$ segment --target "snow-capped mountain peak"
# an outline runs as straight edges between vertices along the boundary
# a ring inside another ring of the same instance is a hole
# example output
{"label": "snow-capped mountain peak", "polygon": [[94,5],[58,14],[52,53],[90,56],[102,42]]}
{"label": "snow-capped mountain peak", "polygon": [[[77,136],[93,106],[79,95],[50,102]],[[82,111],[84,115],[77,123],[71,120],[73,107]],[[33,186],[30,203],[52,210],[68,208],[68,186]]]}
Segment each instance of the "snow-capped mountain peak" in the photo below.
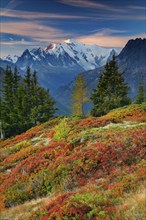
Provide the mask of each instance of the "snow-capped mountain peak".
{"label": "snow-capped mountain peak", "polygon": [[56,68],[58,73],[60,73],[61,69],[65,69],[65,71],[71,69],[71,71],[77,73],[77,71],[84,71],[94,69],[98,67],[100,67],[104,65],[108,59],[111,59],[113,49],[118,53],[118,52],[120,52],[113,48],[109,48],[105,48],[97,45],[89,45],[75,41],[74,39],[68,39],[61,43],[51,43],[44,49],[40,48],[35,48],[30,50],[26,49],[19,58],[16,56],[10,56],[10,55],[4,58],[3,59],[3,60],[7,60],[10,62],[14,63],[23,70],[26,70],[27,66],[29,66],[34,69],[38,70],[42,66],[47,70],[51,68],[55,69]]}
{"label": "snow-capped mountain peak", "polygon": [[18,59],[18,56],[17,55],[11,56],[13,55],[9,55],[4,57],[3,56],[2,60],[7,61],[14,63],[16,63]]}
{"label": "snow-capped mountain peak", "polygon": [[72,40],[68,39],[63,42],[65,43],[71,43],[71,41]]}
{"label": "snow-capped mountain peak", "polygon": [[63,43],[70,44],[77,44],[79,43],[75,40],[71,39],[67,39],[66,41],[65,39]]}
{"label": "snow-capped mountain peak", "polygon": [[[78,65],[84,69],[84,70],[88,70],[93,69],[97,67],[99,67],[105,64],[107,60],[110,55],[113,48],[105,48],[100,46],[94,45],[88,45],[81,43],[78,42],[72,39],[68,39],[64,41],[65,42],[55,44],[53,43],[49,44],[43,51],[45,52],[41,55],[39,52],[39,57],[41,60],[41,56],[46,58],[48,63],[52,66],[57,65],[66,65],[64,66],[73,65]],[[54,64],[52,60],[56,60]],[[36,53],[34,53],[35,55],[36,57]],[[59,59],[58,61],[57,63],[57,59]]]}
{"label": "snow-capped mountain peak", "polygon": [[56,48],[56,44],[51,44],[45,48],[44,50],[47,54],[48,51]]}

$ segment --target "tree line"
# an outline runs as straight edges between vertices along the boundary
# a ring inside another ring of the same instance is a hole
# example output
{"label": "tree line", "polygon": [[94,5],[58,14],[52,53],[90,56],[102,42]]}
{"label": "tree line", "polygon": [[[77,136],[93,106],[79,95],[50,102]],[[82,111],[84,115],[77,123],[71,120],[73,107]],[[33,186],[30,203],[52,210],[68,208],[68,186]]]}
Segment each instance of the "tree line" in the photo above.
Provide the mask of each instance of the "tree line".
{"label": "tree line", "polygon": [[45,90],[44,88],[40,86],[37,79],[37,74],[35,70],[32,74],[29,66],[23,79],[22,76],[21,78],[16,67],[13,72],[10,67],[7,66],[5,73],[5,76],[3,84],[0,106],[1,112],[1,128],[3,131],[5,137],[15,136],[13,135],[19,134],[36,125],[40,123],[44,122],[53,117],[55,112],[54,101],[49,94],[49,90]]}
{"label": "tree line", "polygon": [[[23,132],[36,125],[46,121],[50,119],[54,116],[56,109],[54,106],[55,102],[50,95],[48,90],[45,89],[39,85],[36,71],[32,72],[28,66],[25,76],[21,78],[16,67],[13,72],[10,67],[7,67],[5,73],[5,78],[3,84],[0,106],[1,112],[1,122],[0,120],[1,137],[3,136],[2,129],[6,138]],[[84,115],[85,113],[84,108],[85,104],[91,100],[93,104],[93,107],[90,113],[93,116],[101,116],[107,113],[113,109],[127,105],[131,103],[131,101],[128,97],[128,92],[129,88],[127,84],[124,79],[123,74],[119,70],[118,66],[116,62],[115,56],[113,56],[112,60],[107,62],[99,78],[96,89],[93,90],[89,98],[89,93],[83,73],[80,73],[76,78],[72,91],[71,107],[70,107],[72,115]],[[146,101],[146,93],[145,88],[144,77],[142,77],[139,84],[138,93],[136,97],[135,103],[141,103]]]}
{"label": "tree line", "polygon": [[[72,94],[72,114],[75,115],[83,115],[84,113],[84,108],[85,104],[91,100],[93,104],[93,107],[90,113],[93,116],[101,116],[105,114],[106,114],[113,109],[127,105],[131,103],[132,102],[128,96],[129,90],[128,84],[125,81],[123,75],[119,70],[118,66],[116,62],[116,58],[117,57],[113,56],[112,60],[107,62],[101,74],[100,74],[96,89],[93,90],[91,95],[89,99],[89,93],[83,73],[80,73],[76,78],[75,83],[73,87]],[[137,95],[135,100],[134,102],[138,104],[142,103],[142,102],[146,101],[146,89],[144,80],[144,76],[142,76],[140,82]]]}

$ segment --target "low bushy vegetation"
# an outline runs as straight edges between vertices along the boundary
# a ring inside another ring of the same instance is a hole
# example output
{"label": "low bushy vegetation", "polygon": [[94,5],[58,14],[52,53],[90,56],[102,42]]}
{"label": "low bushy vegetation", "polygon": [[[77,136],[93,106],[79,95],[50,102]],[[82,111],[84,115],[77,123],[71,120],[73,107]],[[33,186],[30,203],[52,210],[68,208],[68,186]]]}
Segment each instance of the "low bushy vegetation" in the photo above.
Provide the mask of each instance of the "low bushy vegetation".
{"label": "low bushy vegetation", "polygon": [[[0,206],[2,210],[2,219],[8,215],[8,219],[31,219],[70,220],[103,219],[130,220],[144,219],[144,192],[145,170],[146,123],[146,103],[139,105],[132,105],[112,111],[105,116],[98,118],[93,117],[83,118],[71,118],[55,119],[33,128],[23,134],[7,140],[1,141],[0,178],[0,191],[1,193]],[[17,210],[20,206],[21,213]]]}

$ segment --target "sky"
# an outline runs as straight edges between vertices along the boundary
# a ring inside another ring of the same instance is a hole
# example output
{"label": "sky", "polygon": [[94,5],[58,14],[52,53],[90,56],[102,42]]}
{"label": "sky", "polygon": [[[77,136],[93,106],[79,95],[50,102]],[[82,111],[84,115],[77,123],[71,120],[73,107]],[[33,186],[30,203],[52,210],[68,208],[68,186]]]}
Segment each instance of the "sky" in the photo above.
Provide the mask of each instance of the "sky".
{"label": "sky", "polygon": [[40,47],[44,48],[51,43],[60,43],[67,39],[73,39],[79,42],[87,44],[95,44],[106,47],[124,47],[129,39],[142,38],[146,37],[146,0],[0,0],[0,27],[1,31],[0,38],[1,43],[0,52],[0,57],[6,56],[9,54],[21,55],[26,48],[30,49]]}

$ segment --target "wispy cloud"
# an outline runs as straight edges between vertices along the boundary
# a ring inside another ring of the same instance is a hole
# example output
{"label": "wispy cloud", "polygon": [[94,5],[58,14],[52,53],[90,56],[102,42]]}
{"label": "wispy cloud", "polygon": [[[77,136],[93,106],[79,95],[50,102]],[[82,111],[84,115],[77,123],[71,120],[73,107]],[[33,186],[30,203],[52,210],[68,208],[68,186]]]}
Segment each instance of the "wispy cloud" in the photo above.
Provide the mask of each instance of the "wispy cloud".
{"label": "wispy cloud", "polygon": [[128,9],[137,10],[141,10],[146,11],[146,6],[128,6]]}
{"label": "wispy cloud", "polygon": [[[111,6],[107,4],[103,4],[98,2],[94,2],[91,0],[58,0],[60,3],[71,6],[85,8],[92,9],[96,10],[95,9],[104,11],[106,12],[101,14],[104,16],[99,15],[95,15],[96,18],[107,20],[107,19],[114,20],[118,19],[121,20],[142,20],[146,19],[145,10],[146,12],[146,7],[142,6],[125,6],[119,7]],[[139,11],[139,10],[143,11],[143,14],[141,15],[135,15],[135,10]],[[113,14],[110,13],[113,12]],[[94,13],[93,14],[94,16]]]}
{"label": "wispy cloud", "polygon": [[94,33],[94,35],[99,36],[101,36],[113,34],[119,34],[128,32],[125,30],[114,29],[108,28],[100,28],[102,29],[98,29],[90,31],[90,33]]}
{"label": "wispy cloud", "polygon": [[[145,20],[145,14],[123,14],[125,9],[123,8],[116,8],[100,3],[94,2],[91,0],[57,0],[61,3],[74,6],[75,7],[80,7],[105,10],[105,12],[95,14],[95,10],[93,13],[88,12],[88,14],[78,15],[64,14],[54,13],[38,12],[14,10],[14,9],[19,2],[18,0],[11,0],[7,6],[7,8],[2,8],[1,12],[1,16],[4,17],[17,18],[15,22],[13,22],[13,19],[1,22],[1,33],[24,36],[22,39],[12,39],[5,41],[0,42],[3,45],[40,45],[48,44],[50,42],[60,42],[66,39],[71,38],[76,38],[79,42],[83,42],[89,44],[97,44],[102,46],[113,47],[111,46],[122,47],[130,38],[134,38],[135,36],[128,35],[128,31],[124,30],[120,30],[108,28],[96,29],[97,30],[88,31],[86,35],[82,36],[74,32],[61,29],[46,25],[45,25],[44,21],[49,21],[49,19],[58,19],[58,21],[65,19],[66,21],[70,19],[75,21],[80,19],[84,22],[85,19],[93,19],[98,21],[103,20]],[[143,10],[143,6],[128,6],[129,9],[134,10]],[[24,38],[29,36],[31,39],[30,41]],[[115,12],[119,13],[106,13],[106,11]],[[125,32],[126,36],[120,36]],[[138,36],[144,36],[143,34]]]}
{"label": "wispy cloud", "polygon": [[109,11],[120,12],[124,12],[124,9],[112,7],[106,4],[105,4],[94,2],[90,0],[57,0],[60,2],[64,4],[76,7],[88,8],[93,9],[99,9]]}
{"label": "wispy cloud", "polygon": [[[1,42],[2,45],[26,45],[30,46],[35,45],[43,46],[49,44],[50,42],[54,42],[55,43],[64,41],[66,39],[71,38],[75,38],[77,41],[88,44],[96,44],[101,46],[110,47],[123,47],[129,39],[135,38],[138,37],[145,37],[145,34],[135,35],[128,35],[128,32],[125,30],[121,30],[115,29],[105,28],[94,30],[88,33],[88,35],[84,35],[80,36],[74,33],[64,31],[59,29],[46,26],[43,25],[38,22],[34,21],[36,22],[23,22],[17,23],[19,22],[8,23],[7,26],[3,23],[2,24],[2,32],[4,33],[29,37],[31,37],[31,41],[23,39],[14,41],[13,39],[10,41]],[[122,36],[120,35],[126,32],[126,36]],[[13,28],[16,27],[18,28]]]}
{"label": "wispy cloud", "polygon": [[5,8],[7,8],[7,10],[10,10],[16,8],[16,6],[20,5],[25,1],[23,0],[9,0],[7,4],[6,3]]}
{"label": "wispy cloud", "polygon": [[[114,33],[118,33],[118,30],[106,29],[104,30],[103,30],[94,34],[86,36],[81,36],[76,38],[77,41],[82,43],[91,44],[89,45],[95,44],[106,47],[124,47],[128,40],[138,38],[145,38],[145,34],[144,33],[137,35],[118,36],[120,35],[113,36],[112,34]],[[119,32],[120,34],[120,31]]]}
{"label": "wispy cloud", "polygon": [[11,10],[1,8],[1,17],[5,17],[18,18],[26,20],[35,19],[33,20],[47,19],[51,19],[64,20],[62,19],[69,20],[90,20],[88,19],[97,20],[135,20],[145,20],[145,14],[140,15],[126,14],[124,15],[119,13],[115,14],[111,13],[107,14],[101,13],[103,14],[88,13],[88,15],[82,16],[77,15],[73,15],[54,13],[36,12],[29,11]]}
{"label": "wispy cloud", "polygon": [[53,13],[38,12],[36,11],[37,12],[28,11],[12,10],[7,9],[3,8],[1,8],[1,16],[7,17],[28,19],[41,19],[45,18],[56,19],[86,19],[90,17],[86,16],[82,16],[72,15]]}
{"label": "wispy cloud", "polygon": [[131,21],[129,20],[134,21],[140,20],[145,21],[146,17],[145,14],[136,15],[134,14],[126,14],[124,15],[119,13],[115,14],[112,13],[110,14],[103,13],[102,15],[98,14],[92,13],[92,19],[102,21],[118,21],[116,20],[121,21],[126,21],[124,20]]}
{"label": "wispy cloud", "polygon": [[129,14],[122,15],[124,14],[109,14],[105,15],[101,15],[103,16],[94,15],[97,16],[97,19],[102,20],[114,20],[112,21],[116,20],[125,21],[125,20],[129,21],[130,20],[134,21],[141,20],[145,21],[146,17],[145,14],[141,15]]}
{"label": "wispy cloud", "polygon": [[7,23],[7,25],[6,26],[4,21],[4,24],[2,21],[1,26],[1,33],[5,33],[9,34],[18,35],[29,37],[30,37],[35,41],[39,42],[41,41],[46,42],[46,43],[51,41],[55,42],[62,39],[70,38],[72,35],[72,34],[62,30],[55,28],[43,25],[42,24],[41,22],[35,21],[31,22],[33,21],[23,21],[19,22],[13,22]]}
{"label": "wispy cloud", "polygon": [[[16,46],[21,45],[32,45],[32,42],[22,40],[18,41],[10,40],[12,41],[7,42],[1,41],[1,45],[11,46],[18,45]],[[38,45],[37,41],[36,44],[34,41],[33,44],[34,46],[35,44]]]}

